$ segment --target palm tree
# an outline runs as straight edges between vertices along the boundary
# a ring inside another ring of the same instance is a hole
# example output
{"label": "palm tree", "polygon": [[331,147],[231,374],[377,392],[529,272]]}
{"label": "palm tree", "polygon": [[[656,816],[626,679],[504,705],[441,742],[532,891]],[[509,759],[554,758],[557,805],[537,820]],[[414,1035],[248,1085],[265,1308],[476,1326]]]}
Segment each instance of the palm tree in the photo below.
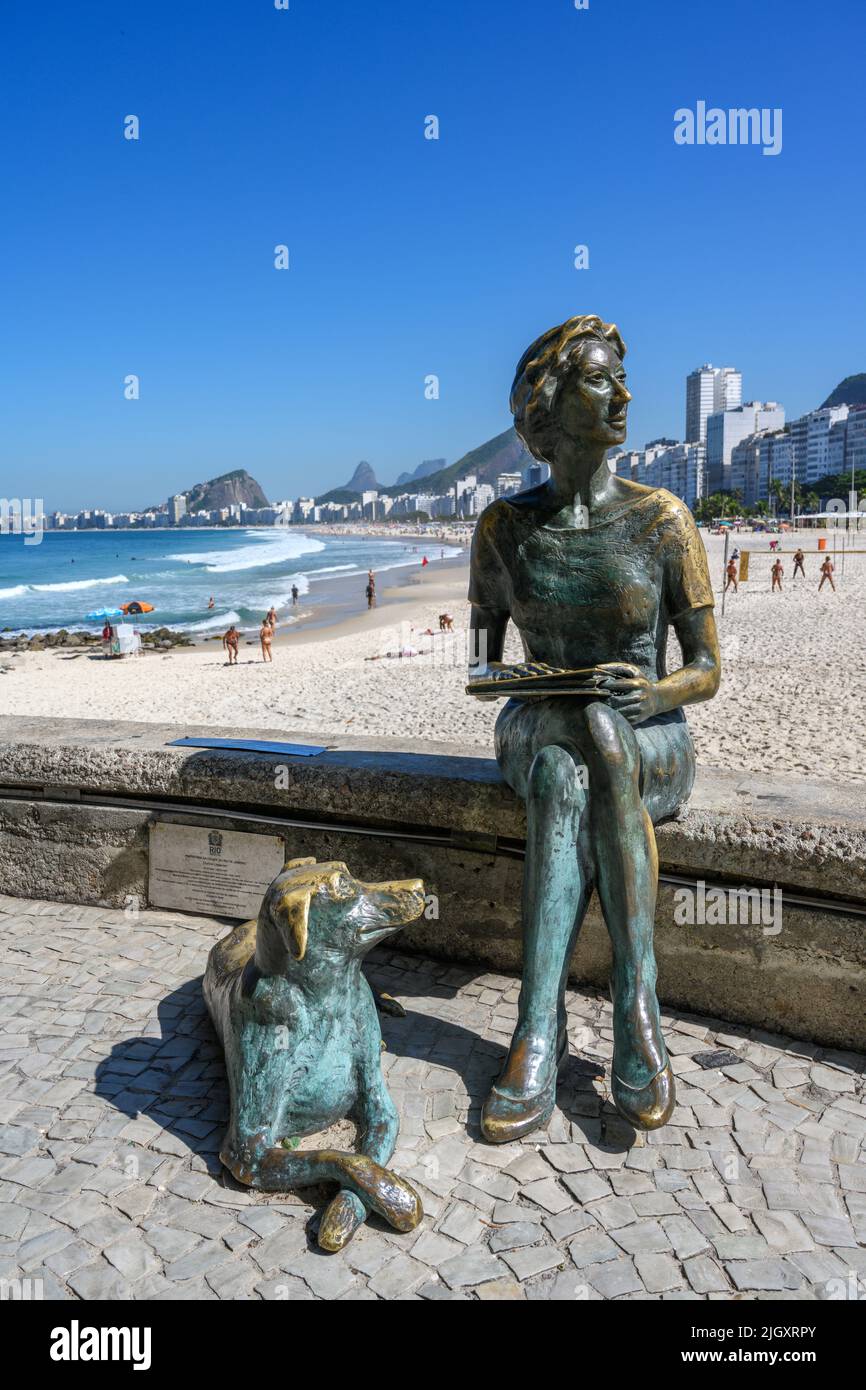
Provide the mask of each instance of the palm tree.
{"label": "palm tree", "polygon": [[770,485],[770,490],[773,495],[775,504],[774,509],[774,515],[782,511],[787,500],[784,485],[777,479],[773,479]]}

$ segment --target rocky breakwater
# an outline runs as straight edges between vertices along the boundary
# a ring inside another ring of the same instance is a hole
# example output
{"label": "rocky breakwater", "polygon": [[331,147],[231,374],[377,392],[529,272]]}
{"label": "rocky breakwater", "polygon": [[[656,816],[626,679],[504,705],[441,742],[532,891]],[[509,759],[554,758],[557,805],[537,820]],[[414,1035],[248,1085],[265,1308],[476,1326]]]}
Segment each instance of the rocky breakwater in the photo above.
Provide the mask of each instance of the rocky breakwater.
{"label": "rocky breakwater", "polygon": [[[70,631],[61,629],[57,631],[36,633],[31,636],[0,633],[0,653],[7,652],[17,653],[29,651],[43,651],[55,648],[103,648],[102,631]],[[189,635],[163,627],[141,632],[142,646],[148,650],[168,650],[175,647],[191,647],[195,645]]]}

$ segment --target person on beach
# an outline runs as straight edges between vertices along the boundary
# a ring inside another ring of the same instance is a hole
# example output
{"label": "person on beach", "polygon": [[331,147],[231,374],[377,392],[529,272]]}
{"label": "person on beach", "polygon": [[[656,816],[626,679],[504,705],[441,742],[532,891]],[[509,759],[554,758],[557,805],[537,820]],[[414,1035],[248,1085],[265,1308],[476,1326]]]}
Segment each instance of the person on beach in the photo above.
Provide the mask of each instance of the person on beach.
{"label": "person on beach", "polygon": [[208,610],[213,610],[215,607],[215,600],[214,596],[210,596],[208,604]]}
{"label": "person on beach", "polygon": [[299,592],[297,585],[293,584],[291,589],[292,605],[297,607]]}
{"label": "person on beach", "polygon": [[425,554],[422,559],[421,566],[422,568],[427,566],[429,563],[428,557]]}
{"label": "person on beach", "polygon": [[231,666],[237,664],[238,656],[239,638],[239,634],[236,627],[233,623],[223,636],[222,643],[228,654],[228,664]]}
{"label": "person on beach", "polygon": [[274,632],[274,628],[270,621],[270,612],[262,621],[260,632],[260,639],[263,661],[268,662],[272,662],[271,644]]}
{"label": "person on beach", "polygon": [[277,625],[277,611],[272,604],[264,620],[269,626],[274,633]]}
{"label": "person on beach", "polygon": [[783,566],[781,560],[777,558],[771,570],[772,581],[771,592],[777,590],[782,593],[782,586]]}
{"label": "person on beach", "polygon": [[794,565],[792,580],[796,577],[798,570],[805,580],[804,561],[804,551],[799,547],[795,552],[793,557]]}
{"label": "person on beach", "polygon": [[732,585],[735,593],[738,591],[737,572],[737,565],[734,556],[731,556],[726,567],[726,581],[724,589],[725,594]]}
{"label": "person on beach", "polygon": [[368,572],[368,588],[372,596],[372,602],[368,602],[369,607],[375,606],[376,602],[376,579],[375,574],[371,568]]}
{"label": "person on beach", "polygon": [[375,598],[375,588],[368,582],[365,591],[368,607],[369,610],[374,606]]}
{"label": "person on beach", "polygon": [[832,590],[835,592],[835,586],[833,578],[834,568],[833,563],[829,556],[824,561],[821,567],[821,573],[822,577],[819,584],[819,592],[823,587],[824,583],[829,581]]}

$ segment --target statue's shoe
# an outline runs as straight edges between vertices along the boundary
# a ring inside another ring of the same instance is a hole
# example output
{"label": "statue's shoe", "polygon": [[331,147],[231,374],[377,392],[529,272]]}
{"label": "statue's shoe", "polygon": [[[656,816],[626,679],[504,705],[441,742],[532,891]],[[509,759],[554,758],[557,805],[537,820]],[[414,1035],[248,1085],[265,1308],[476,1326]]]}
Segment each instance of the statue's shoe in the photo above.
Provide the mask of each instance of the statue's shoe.
{"label": "statue's shoe", "polygon": [[[611,1093],[616,1109],[635,1129],[648,1130],[659,1128],[668,1122],[676,1105],[675,1082],[660,1026],[653,1028],[648,1017],[644,1033],[629,1037],[628,1046],[630,1052],[639,1054],[639,1059],[645,1064],[652,1059],[665,1061],[645,1084],[636,1086],[625,1081],[619,1073],[617,1062],[625,1048],[617,1046],[616,1007],[615,991],[611,979],[610,994],[614,1009],[614,1055],[612,1064]],[[658,1023],[657,1006],[651,1013]]]}
{"label": "statue's shoe", "polygon": [[612,1073],[612,1097],[617,1110],[635,1129],[646,1130],[656,1129],[667,1123],[676,1105],[675,1083],[669,1060],[664,1067],[644,1086],[639,1088],[631,1087],[620,1078],[614,1069]]}
{"label": "statue's shoe", "polygon": [[[482,1136],[490,1143],[501,1144],[519,1139],[546,1124],[552,1113],[555,1103],[558,1072],[568,1056],[568,1035],[562,1030],[557,1039],[557,1057],[550,1077],[542,1089],[531,1095],[523,1095],[499,1083],[493,1086],[482,1108],[481,1123]],[[520,1062],[519,1053],[516,1059],[510,1059],[499,1082],[505,1082],[512,1060]]]}

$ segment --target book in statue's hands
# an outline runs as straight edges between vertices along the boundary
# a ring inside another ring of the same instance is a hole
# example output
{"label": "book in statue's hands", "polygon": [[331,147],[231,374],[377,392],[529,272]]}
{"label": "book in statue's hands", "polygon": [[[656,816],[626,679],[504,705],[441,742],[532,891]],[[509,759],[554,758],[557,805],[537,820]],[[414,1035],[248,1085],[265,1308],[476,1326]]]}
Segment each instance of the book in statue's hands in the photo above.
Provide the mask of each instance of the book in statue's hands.
{"label": "book in statue's hands", "polygon": [[610,698],[606,686],[611,673],[596,667],[570,669],[555,667],[539,662],[528,662],[512,665],[505,665],[489,668],[484,675],[474,679],[466,686],[466,693],[481,698],[516,696],[523,698],[540,698],[550,696],[571,696],[597,700]]}

